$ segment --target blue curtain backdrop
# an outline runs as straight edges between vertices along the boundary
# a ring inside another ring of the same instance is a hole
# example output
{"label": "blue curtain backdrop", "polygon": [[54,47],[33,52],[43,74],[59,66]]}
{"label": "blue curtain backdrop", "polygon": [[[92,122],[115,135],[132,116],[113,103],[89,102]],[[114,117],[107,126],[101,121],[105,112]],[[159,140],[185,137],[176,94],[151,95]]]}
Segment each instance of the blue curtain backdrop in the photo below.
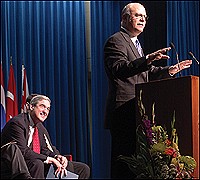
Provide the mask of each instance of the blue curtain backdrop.
{"label": "blue curtain backdrop", "polygon": [[[199,1],[167,1],[167,43],[173,42],[179,55],[179,60],[181,61],[185,59],[191,59],[191,57],[187,53],[191,51],[194,55],[199,61]],[[181,72],[182,76],[191,75],[199,76],[199,66],[196,62],[195,60],[194,60],[191,68],[185,70]],[[169,54],[171,58],[171,61],[168,61],[169,65],[177,63],[176,58],[175,52],[172,50]],[[181,75],[176,75],[179,76]]]}
{"label": "blue curtain backdrop", "polygon": [[25,65],[30,93],[40,93],[49,96],[52,101],[52,105],[49,117],[45,122],[45,125],[49,131],[53,142],[62,154],[72,154],[74,160],[85,162],[89,164],[91,153],[88,115],[87,90],[87,67],[86,54],[85,31],[85,10],[84,2],[78,1],[74,2],[52,1],[47,2],[45,1],[5,1],[1,3],[1,54],[4,76],[5,90],[7,89],[8,77],[10,62],[10,58],[12,55],[12,62],[14,67],[18,98],[21,102],[21,73],[22,63]]}
{"label": "blue curtain backdrop", "polygon": [[105,42],[108,37],[115,32],[119,31],[120,27],[120,17],[122,8],[130,1],[91,1],[91,77],[92,99],[92,139],[93,137],[92,146],[92,158],[93,178],[110,178],[110,135],[109,130],[104,130],[104,117],[105,103],[107,92],[108,85],[107,84],[107,79],[104,71],[103,48]]}

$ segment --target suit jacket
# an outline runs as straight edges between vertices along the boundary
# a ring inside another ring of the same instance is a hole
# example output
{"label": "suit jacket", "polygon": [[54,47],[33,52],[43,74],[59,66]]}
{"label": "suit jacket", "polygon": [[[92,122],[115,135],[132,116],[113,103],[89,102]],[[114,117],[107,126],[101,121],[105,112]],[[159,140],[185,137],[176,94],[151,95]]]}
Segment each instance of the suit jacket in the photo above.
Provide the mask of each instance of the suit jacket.
{"label": "suit jacket", "polygon": [[109,37],[105,44],[104,49],[104,63],[105,71],[107,75],[108,79],[108,93],[106,102],[105,119],[105,128],[110,128],[113,119],[113,115],[117,109],[129,101],[135,98],[135,84],[140,83],[148,82],[149,80],[153,80],[165,78],[170,77],[168,70],[169,66],[163,67],[156,67],[152,65],[147,65],[147,60],[145,56],[141,57],[138,52],[131,39],[128,33],[122,29],[110,37]]}
{"label": "suit jacket", "polygon": [[41,122],[37,124],[39,135],[41,149],[41,153],[39,154],[34,152],[31,148],[27,146],[28,142],[29,125],[29,121],[28,119],[29,117],[27,113],[23,113],[14,117],[7,122],[1,133],[1,145],[5,144],[11,141],[16,141],[18,146],[20,149],[26,161],[27,160],[40,159],[44,161],[47,159],[47,156],[53,157],[57,154],[60,154],[58,150],[52,145],[49,134],[46,129]]}

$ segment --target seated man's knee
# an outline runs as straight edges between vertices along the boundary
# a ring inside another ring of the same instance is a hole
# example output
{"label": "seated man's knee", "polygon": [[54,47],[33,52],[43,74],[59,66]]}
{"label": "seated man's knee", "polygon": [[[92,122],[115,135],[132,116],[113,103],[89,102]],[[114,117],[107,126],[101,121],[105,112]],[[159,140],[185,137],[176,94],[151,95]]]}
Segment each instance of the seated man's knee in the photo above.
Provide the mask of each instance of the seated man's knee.
{"label": "seated man's knee", "polygon": [[44,169],[44,165],[43,161],[42,161],[38,159],[35,159],[33,160],[28,163],[30,168],[31,167],[32,167]]}
{"label": "seated man's knee", "polygon": [[[14,156],[16,156],[17,153],[21,153],[20,149],[18,147],[15,143],[8,143],[8,144],[3,146],[2,148],[1,146],[1,158],[4,158],[10,161],[12,160]],[[22,154],[21,155],[22,157]]]}
{"label": "seated man's knee", "polygon": [[88,179],[90,176],[90,169],[88,165],[84,163],[80,162],[75,162],[73,163],[74,167],[74,172],[79,175],[79,179]]}
{"label": "seated man's knee", "polygon": [[6,179],[12,179],[16,178],[25,179],[31,178],[30,174],[27,167],[25,160],[21,152],[21,151],[15,142],[11,142],[7,144],[6,144],[1,147],[1,178]]}
{"label": "seated man's knee", "polygon": [[31,161],[26,162],[28,163],[27,164],[30,170],[31,169],[40,169],[44,171],[44,162],[43,162],[39,159],[35,159]]}
{"label": "seated man's knee", "polygon": [[34,159],[36,160],[28,161],[27,160],[27,165],[30,172],[31,176],[35,178],[39,178],[44,179],[44,162],[38,159]]}
{"label": "seated man's knee", "polygon": [[90,169],[88,165],[84,164],[84,171],[85,177],[83,178],[88,179],[90,176]]}

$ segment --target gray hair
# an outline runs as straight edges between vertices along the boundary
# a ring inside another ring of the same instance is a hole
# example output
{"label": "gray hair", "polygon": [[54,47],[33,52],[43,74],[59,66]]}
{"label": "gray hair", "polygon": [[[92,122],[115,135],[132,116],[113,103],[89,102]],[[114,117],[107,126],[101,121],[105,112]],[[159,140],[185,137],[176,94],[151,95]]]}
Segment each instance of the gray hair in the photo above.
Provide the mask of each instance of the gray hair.
{"label": "gray hair", "polygon": [[134,3],[130,3],[128,4],[122,9],[121,16],[121,25],[124,26],[124,22],[125,24],[124,19],[125,17],[125,19],[130,18],[131,13],[131,9],[130,6]]}
{"label": "gray hair", "polygon": [[122,9],[121,15],[122,17],[127,14],[130,15],[130,7],[131,6],[127,5]]}
{"label": "gray hair", "polygon": [[131,3],[127,4],[122,10],[121,15],[123,17],[125,15],[131,15],[131,7],[135,7],[136,5],[139,6],[137,5],[145,7],[140,3]]}
{"label": "gray hair", "polygon": [[51,104],[51,102],[50,98],[44,95],[37,95],[35,96],[31,99],[30,104],[34,106],[38,104],[38,102],[44,100],[48,100]]}
{"label": "gray hair", "polygon": [[139,3],[130,3],[128,4],[122,9],[121,16],[121,25],[124,26],[127,21],[127,19],[128,21],[132,13],[134,7],[141,6],[145,7],[141,4]]}

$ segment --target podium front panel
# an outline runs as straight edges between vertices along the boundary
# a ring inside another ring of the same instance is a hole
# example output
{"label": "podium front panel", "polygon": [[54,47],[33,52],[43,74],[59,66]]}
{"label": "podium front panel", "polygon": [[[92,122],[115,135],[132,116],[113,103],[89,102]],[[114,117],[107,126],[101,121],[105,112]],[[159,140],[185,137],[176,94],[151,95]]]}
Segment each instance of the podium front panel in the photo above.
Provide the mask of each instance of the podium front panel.
{"label": "podium front panel", "polygon": [[[142,101],[144,105],[146,112],[150,119],[152,119],[152,106],[155,102],[155,121],[157,125],[161,125],[162,127],[166,127],[169,137],[171,136],[171,122],[173,119],[174,110],[175,112],[175,127],[177,131],[179,148],[181,155],[188,155],[193,156],[199,166],[199,77],[195,76],[184,76],[186,77],[173,78],[155,81],[139,84],[136,85],[136,99],[138,99],[140,95],[140,90],[142,90]],[[141,119],[138,109],[136,107],[137,111],[136,116],[138,123]],[[199,171],[195,170],[195,177],[199,177]]]}

